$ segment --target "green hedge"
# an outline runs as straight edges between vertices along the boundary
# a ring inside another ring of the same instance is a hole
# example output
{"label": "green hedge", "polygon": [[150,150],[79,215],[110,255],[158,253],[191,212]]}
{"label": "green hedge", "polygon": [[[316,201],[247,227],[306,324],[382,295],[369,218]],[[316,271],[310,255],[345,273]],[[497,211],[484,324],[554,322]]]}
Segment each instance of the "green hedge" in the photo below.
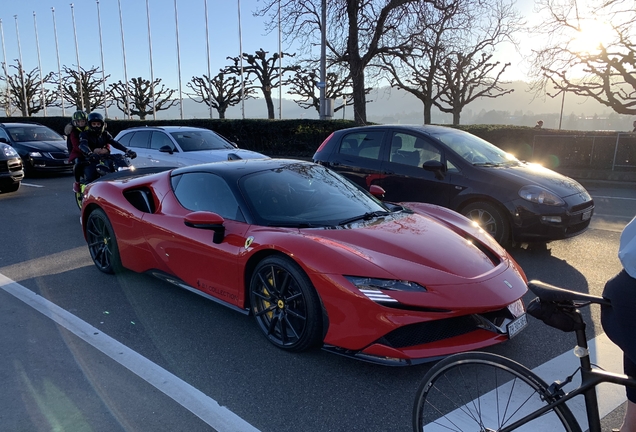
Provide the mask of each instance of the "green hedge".
{"label": "green hedge", "polygon": [[[146,120],[116,120],[108,119],[108,129],[114,136],[123,129],[140,126],[179,125],[207,128],[217,132],[234,142],[241,148],[257,151],[270,156],[311,157],[322,141],[336,130],[356,126],[352,121],[342,120],[323,121],[302,119],[286,120],[245,119],[226,119]],[[573,167],[595,169],[612,169],[617,133],[609,131],[592,131],[588,132],[556,130],[504,125],[463,125],[456,128],[470,132],[525,160],[536,161],[550,167]],[[68,122],[69,117],[38,117],[28,118],[13,117],[0,118],[0,122],[16,122],[25,121],[43,124],[61,133]],[[619,147],[619,153],[625,153],[624,159],[629,160],[636,148],[636,143],[630,143],[629,134],[622,151]]]}

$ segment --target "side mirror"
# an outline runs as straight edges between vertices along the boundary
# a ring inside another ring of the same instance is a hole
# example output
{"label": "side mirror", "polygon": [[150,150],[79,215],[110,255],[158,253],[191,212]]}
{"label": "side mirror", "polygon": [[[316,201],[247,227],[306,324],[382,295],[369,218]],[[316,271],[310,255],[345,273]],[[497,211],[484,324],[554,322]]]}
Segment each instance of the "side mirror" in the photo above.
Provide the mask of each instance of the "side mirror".
{"label": "side mirror", "polygon": [[381,200],[383,199],[385,194],[385,190],[381,187],[377,185],[371,185],[369,190],[372,195]]}
{"label": "side mirror", "polygon": [[422,166],[423,169],[427,171],[434,172],[436,179],[440,180],[444,180],[444,174],[445,168],[444,164],[440,161],[430,160],[425,162]]}
{"label": "side mirror", "polygon": [[170,146],[168,145],[164,145],[166,146],[162,146],[159,150],[161,152],[172,154],[174,153],[174,149]]}
{"label": "side mirror", "polygon": [[208,229],[214,231],[213,243],[219,244],[223,241],[225,230],[223,217],[222,217],[216,213],[205,211],[198,211],[187,214],[184,219],[184,224],[187,226],[200,229]]}

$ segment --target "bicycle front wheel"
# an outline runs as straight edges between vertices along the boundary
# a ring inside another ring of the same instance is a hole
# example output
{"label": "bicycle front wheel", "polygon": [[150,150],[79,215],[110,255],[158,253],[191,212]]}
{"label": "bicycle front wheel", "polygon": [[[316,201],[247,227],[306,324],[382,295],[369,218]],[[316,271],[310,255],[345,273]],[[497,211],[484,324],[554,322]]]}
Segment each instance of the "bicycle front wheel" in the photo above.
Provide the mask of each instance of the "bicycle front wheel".
{"label": "bicycle front wheel", "polygon": [[[493,354],[477,352],[468,352],[451,356],[441,361],[429,370],[418,390],[413,411],[413,427],[415,432],[455,431],[490,432],[500,431],[507,426],[554,401],[547,391],[548,385],[536,374],[522,365],[507,358]],[[581,432],[580,427],[568,407],[563,403],[515,430],[520,431],[558,431]]]}

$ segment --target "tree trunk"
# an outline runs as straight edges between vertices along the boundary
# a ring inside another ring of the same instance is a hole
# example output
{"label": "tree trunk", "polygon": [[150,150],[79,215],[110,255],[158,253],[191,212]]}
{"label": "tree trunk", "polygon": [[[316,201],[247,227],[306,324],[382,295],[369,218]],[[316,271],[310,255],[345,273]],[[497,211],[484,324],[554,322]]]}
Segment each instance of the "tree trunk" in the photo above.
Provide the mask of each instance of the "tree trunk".
{"label": "tree trunk", "polygon": [[366,108],[365,82],[364,77],[364,69],[359,61],[355,67],[352,61],[351,64],[353,91],[353,96],[354,102],[353,106],[354,112],[354,122],[359,125],[364,125],[367,123]]}
{"label": "tree trunk", "polygon": [[365,79],[364,70],[365,65],[360,56],[358,33],[359,33],[358,21],[358,14],[360,5],[357,1],[347,0],[348,32],[347,48],[349,60],[348,61],[352,80],[353,94],[353,98],[354,120],[356,124],[363,125],[367,123],[366,110]]}
{"label": "tree trunk", "polygon": [[225,119],[225,113],[226,109],[224,108],[218,108],[217,110],[219,117],[219,119]]}
{"label": "tree trunk", "polygon": [[274,106],[271,95],[271,90],[266,90],[268,89],[263,88],[263,94],[266,101],[268,113],[268,119],[275,119],[275,111]]}
{"label": "tree trunk", "polygon": [[459,125],[460,123],[460,116],[461,110],[457,109],[453,109],[453,125]]}
{"label": "tree trunk", "polygon": [[431,124],[432,120],[432,116],[431,113],[433,104],[430,98],[426,98],[423,102],[424,106],[424,124]]}

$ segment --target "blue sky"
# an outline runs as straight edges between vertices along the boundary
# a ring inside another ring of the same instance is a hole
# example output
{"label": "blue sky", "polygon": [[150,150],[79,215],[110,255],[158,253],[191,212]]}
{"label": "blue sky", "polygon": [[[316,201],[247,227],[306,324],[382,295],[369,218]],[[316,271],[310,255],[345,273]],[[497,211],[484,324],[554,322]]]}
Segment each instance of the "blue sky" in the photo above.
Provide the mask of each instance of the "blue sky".
{"label": "blue sky", "polygon": [[[75,69],[77,64],[70,0],[4,0],[0,11],[7,64],[14,64],[19,57],[18,42],[14,15],[17,15],[20,45],[25,70],[29,71],[38,67],[37,48],[33,15],[35,11],[42,68],[44,72],[58,72],[52,9],[54,7],[61,64]],[[207,56],[205,34],[205,0],[177,0],[182,90],[191,77],[207,74]],[[149,0],[154,76],[171,88],[178,88],[178,76],[174,0]],[[227,56],[239,56],[238,6],[236,0],[208,0],[211,71],[213,75],[222,67],[229,64]],[[128,79],[140,76],[150,80],[146,0],[121,0]],[[78,40],[80,65],[85,69],[95,66],[101,70],[100,44],[96,0],[75,0],[73,8]],[[108,82],[123,81],[124,73],[118,4],[117,0],[100,0],[99,5],[103,38],[104,70],[111,76]],[[254,18],[252,12],[260,5],[256,0],[240,0],[243,52],[253,52],[261,48],[272,53],[278,51],[278,33],[266,34],[263,17]],[[15,69],[9,68],[9,74],[15,73]]]}

